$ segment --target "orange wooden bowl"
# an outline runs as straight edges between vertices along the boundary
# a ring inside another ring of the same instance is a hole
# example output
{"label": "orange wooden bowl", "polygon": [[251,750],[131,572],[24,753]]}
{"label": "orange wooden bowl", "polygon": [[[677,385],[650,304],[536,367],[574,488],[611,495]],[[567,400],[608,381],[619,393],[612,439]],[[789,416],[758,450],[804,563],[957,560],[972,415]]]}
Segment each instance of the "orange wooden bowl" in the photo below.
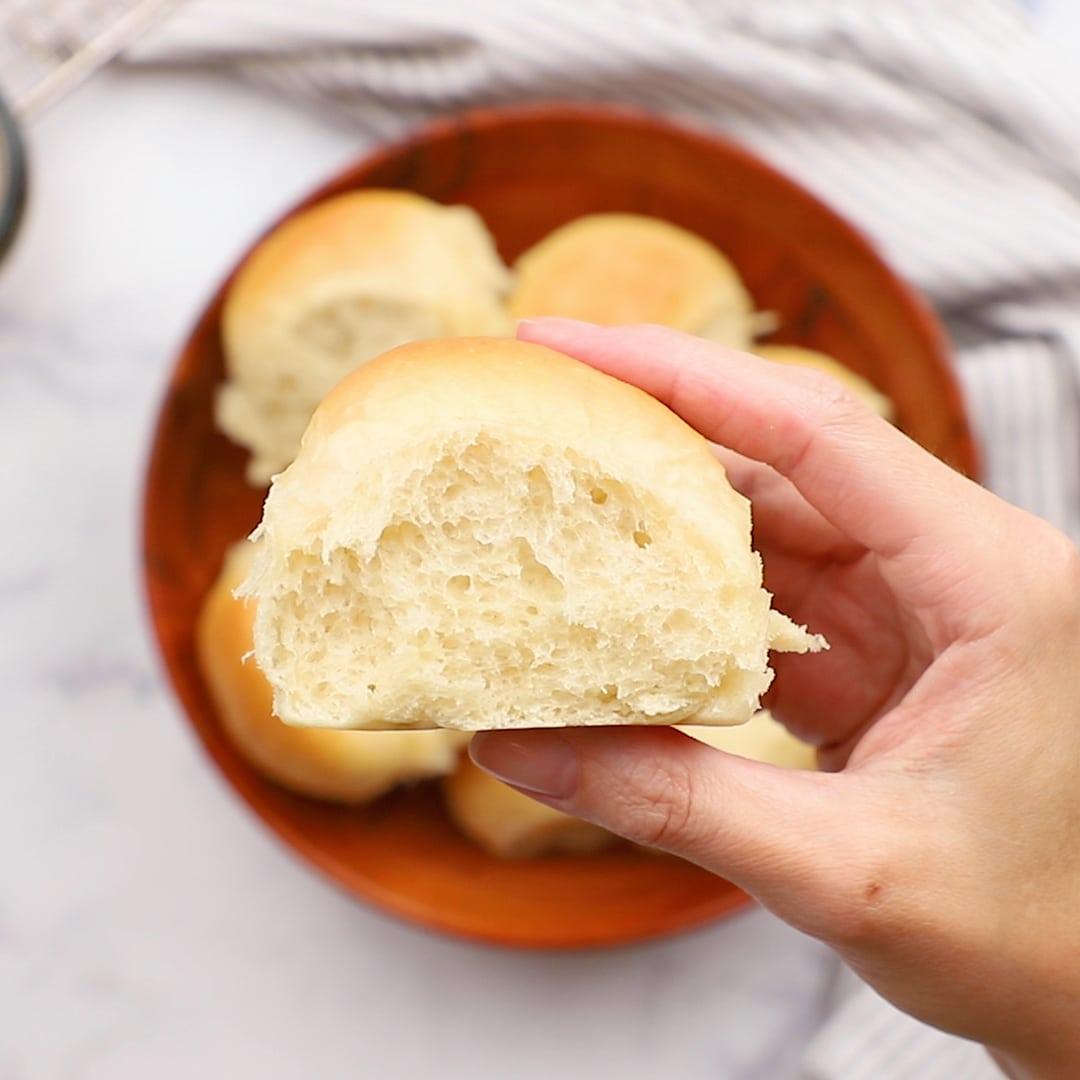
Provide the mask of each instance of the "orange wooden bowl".
{"label": "orange wooden bowl", "polygon": [[[733,259],[760,308],[778,313],[781,325],[772,339],[815,346],[862,373],[894,400],[899,425],[927,448],[971,475],[977,461],[959,395],[949,370],[942,334],[931,314],[852,227],[799,187],[733,144],[650,117],[607,109],[554,105],[535,108],[476,112],[432,126],[409,141],[367,157],[315,192],[299,208],[357,187],[408,188],[443,202],[470,204],[486,221],[507,261],[567,220],[595,211],[636,211],[669,219],[708,238]],[[448,821],[432,785],[397,792],[363,809],[345,809],[292,795],[254,773],[224,736],[194,659],[192,627],[228,545],[248,532],[259,519],[262,495],[243,482],[244,453],[214,430],[211,399],[223,373],[218,319],[231,276],[218,289],[180,354],[156,428],[145,491],[144,546],[146,583],[154,627],[172,681],[197,734],[231,785],[287,844],[350,892],[388,911],[429,927],[484,941],[538,948],[611,945],[697,926],[739,908],[748,900],[737,888],[688,863],[627,848],[598,855],[508,862],[486,855],[460,836]]]}

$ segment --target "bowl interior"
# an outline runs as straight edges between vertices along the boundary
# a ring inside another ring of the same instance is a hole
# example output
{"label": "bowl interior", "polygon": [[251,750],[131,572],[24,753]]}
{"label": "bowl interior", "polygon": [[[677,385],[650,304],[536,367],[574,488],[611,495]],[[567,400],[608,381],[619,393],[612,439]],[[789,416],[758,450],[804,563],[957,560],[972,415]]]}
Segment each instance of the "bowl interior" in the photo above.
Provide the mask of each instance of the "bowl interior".
{"label": "bowl interior", "polygon": [[[866,376],[894,400],[899,426],[930,450],[970,475],[977,469],[973,446],[936,322],[851,228],[801,189],[734,146],[646,117],[597,109],[556,107],[477,113],[435,126],[411,141],[363,160],[317,191],[303,205],[361,186],[408,188],[444,202],[469,204],[485,219],[507,261],[565,221],[593,211],[634,211],[664,217],[713,241],[735,262],[760,309],[776,312],[780,325],[771,340],[799,343],[825,351]],[[151,612],[164,661],[188,716],[210,754],[234,788],[283,840],[345,888],[401,916],[441,930],[500,943],[537,947],[612,944],[694,926],[739,907],[747,900],[734,886],[682,861],[629,848],[597,855],[508,862],[487,856],[458,835],[442,812],[437,791],[428,786],[395,793],[364,809],[344,809],[295,796],[255,775],[224,738],[194,660],[193,627],[202,599],[218,572],[225,549],[258,522],[263,494],[243,481],[245,454],[214,430],[211,399],[223,373],[218,317],[228,278],[203,313],[178,359],[156,431],[145,494],[145,571]]]}

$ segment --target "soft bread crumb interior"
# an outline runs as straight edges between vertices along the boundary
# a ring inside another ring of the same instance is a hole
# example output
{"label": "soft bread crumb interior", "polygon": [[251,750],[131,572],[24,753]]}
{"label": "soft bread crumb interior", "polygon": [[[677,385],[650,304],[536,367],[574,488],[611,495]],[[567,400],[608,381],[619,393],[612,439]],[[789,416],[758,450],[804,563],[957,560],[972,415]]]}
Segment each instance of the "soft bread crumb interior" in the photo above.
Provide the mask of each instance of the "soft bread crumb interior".
{"label": "soft bread crumb interior", "polygon": [[697,717],[712,723],[740,723],[753,713],[771,678],[766,651],[770,635],[783,634],[788,648],[812,648],[814,639],[769,612],[769,595],[742,574],[730,579],[687,523],[669,512],[651,491],[636,490],[570,449],[503,438],[497,431],[445,435],[413,450],[407,467],[370,507],[372,515],[355,534],[311,529],[306,542],[282,552],[257,568],[253,589],[263,596],[256,633],[258,658],[275,688],[275,711],[290,723],[344,727],[425,727],[437,724],[471,730],[515,726],[677,722]]}

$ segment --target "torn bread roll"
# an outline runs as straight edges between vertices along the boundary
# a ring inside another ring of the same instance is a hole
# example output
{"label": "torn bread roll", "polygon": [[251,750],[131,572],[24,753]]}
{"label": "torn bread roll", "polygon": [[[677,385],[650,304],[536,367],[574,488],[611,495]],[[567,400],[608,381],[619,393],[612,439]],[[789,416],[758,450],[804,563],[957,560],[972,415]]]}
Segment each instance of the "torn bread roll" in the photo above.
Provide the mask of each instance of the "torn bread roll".
{"label": "torn bread roll", "polygon": [[217,423],[228,436],[251,451],[247,473],[250,483],[261,485],[292,460],[307,422],[320,399],[349,371],[396,345],[421,338],[508,332],[510,325],[502,302],[509,276],[481,219],[469,207],[441,205],[411,192],[370,189],[327,199],[287,220],[258,245],[239,270],[227,296],[221,316],[227,379],[216,401]]}
{"label": "torn bread roll", "polygon": [[558,854],[589,854],[605,849],[618,841],[614,835],[597,825],[582,821],[538,802],[496,779],[474,764],[464,753],[456,770],[441,781],[444,798],[450,818],[468,838],[486,851],[503,858],[527,858]]}
{"label": "torn bread roll", "polygon": [[196,656],[225,733],[248,762],[262,775],[296,792],[319,799],[352,804],[366,803],[401,783],[444,775],[454,768],[466,737],[451,731],[407,732],[335,732],[288,727],[273,715],[271,689],[251,657],[254,608],[232,594],[249,571],[255,546],[245,541],[229,550],[221,573],[204,602],[196,627]]}
{"label": "torn bread roll", "polygon": [[759,558],[750,547],[750,504],[732,489],[707,440],[644,392],[547,348],[510,339],[458,339],[405,345],[351,374],[317,409],[295,462],[271,485],[258,533],[263,541],[245,592],[259,601],[254,634],[257,661],[273,686],[275,713],[292,725],[337,728],[453,728],[468,730],[625,724],[742,723],[752,715],[771,680],[769,648],[800,652],[822,648],[825,642],[771,609]]}
{"label": "torn bread roll", "polygon": [[515,266],[516,283],[508,303],[514,318],[554,315],[610,325],[657,323],[709,338],[737,348],[748,348],[756,328],[752,299],[731,262],[711,244],[694,233],[658,218],[628,213],[605,213],[584,216],[555,230],[520,257]]}
{"label": "torn bread roll", "polygon": [[838,380],[871,409],[886,419],[893,419],[894,409],[891,400],[874,387],[869,381],[830,356],[819,351],[801,346],[785,344],[763,344],[755,347],[754,352],[761,357],[775,362],[814,369],[829,375]]}

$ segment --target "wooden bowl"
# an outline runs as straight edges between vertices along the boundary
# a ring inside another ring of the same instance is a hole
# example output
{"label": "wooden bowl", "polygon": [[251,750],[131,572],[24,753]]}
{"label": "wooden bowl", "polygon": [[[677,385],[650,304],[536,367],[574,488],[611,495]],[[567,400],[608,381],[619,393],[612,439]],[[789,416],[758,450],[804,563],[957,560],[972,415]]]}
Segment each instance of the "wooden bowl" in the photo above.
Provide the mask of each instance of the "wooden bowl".
{"label": "wooden bowl", "polygon": [[[476,112],[432,126],[411,140],[367,157],[325,185],[295,209],[358,187],[408,188],[441,201],[471,205],[487,221],[507,261],[565,221],[593,211],[635,211],[664,217],[707,237],[733,259],[760,308],[777,312],[781,323],[773,339],[818,347],[866,376],[895,401],[899,426],[932,451],[970,475],[977,469],[974,449],[940,331],[932,315],[852,227],[792,182],[733,144],[646,116],[599,108],[558,106]],[[193,657],[193,625],[228,545],[248,532],[259,519],[262,497],[242,480],[245,453],[214,430],[211,399],[223,373],[218,317],[231,276],[221,284],[180,353],[154,436],[145,493],[144,544],[146,586],[158,642],[177,694],[206,749],[234,789],[289,846],[354,895],[422,925],[475,939],[527,947],[610,945],[698,926],[748,902],[737,888],[688,863],[627,848],[590,857],[556,857],[511,863],[488,856],[463,839],[448,822],[432,785],[395,793],[364,809],[344,809],[292,795],[254,774],[224,736]]]}

